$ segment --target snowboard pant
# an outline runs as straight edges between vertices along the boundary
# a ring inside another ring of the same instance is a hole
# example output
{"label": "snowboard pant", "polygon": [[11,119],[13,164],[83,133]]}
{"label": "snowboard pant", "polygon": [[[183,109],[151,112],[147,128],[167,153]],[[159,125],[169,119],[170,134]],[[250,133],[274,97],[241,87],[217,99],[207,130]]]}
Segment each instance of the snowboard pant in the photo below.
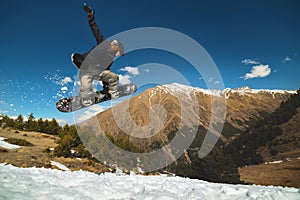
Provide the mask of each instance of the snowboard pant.
{"label": "snowboard pant", "polygon": [[103,92],[112,94],[117,92],[118,88],[119,79],[118,75],[114,73],[109,70],[104,70],[99,76],[95,76],[89,73],[83,74],[80,78],[80,83],[81,83],[79,92],[79,96],[84,99],[91,98],[93,98],[93,81],[95,80],[102,81],[103,85]]}

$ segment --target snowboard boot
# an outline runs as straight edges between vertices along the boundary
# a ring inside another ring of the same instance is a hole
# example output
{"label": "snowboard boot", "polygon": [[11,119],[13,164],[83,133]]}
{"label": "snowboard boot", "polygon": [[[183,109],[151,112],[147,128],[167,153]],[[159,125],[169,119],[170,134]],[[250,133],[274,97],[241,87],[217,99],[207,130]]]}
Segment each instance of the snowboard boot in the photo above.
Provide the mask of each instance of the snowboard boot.
{"label": "snowboard boot", "polygon": [[106,91],[102,90],[103,91],[99,91],[95,92],[95,102],[97,103],[101,101],[111,100],[109,99],[111,99],[109,95]]}
{"label": "snowboard boot", "polygon": [[94,18],[95,10],[94,10],[89,6],[86,4],[86,2],[83,3],[83,7],[84,11],[88,14],[89,21],[90,20]]}
{"label": "snowboard boot", "polygon": [[115,84],[110,84],[106,82],[102,82],[103,84],[103,88],[102,92],[103,94],[107,94],[110,99],[115,99],[120,97],[120,95],[118,91],[118,82],[114,83]]}
{"label": "snowboard boot", "polygon": [[82,97],[81,100],[82,105],[86,106],[90,106],[90,105],[94,104],[94,95],[90,94],[92,95],[86,97]]}
{"label": "snowboard boot", "polygon": [[108,92],[109,94],[111,99],[115,99],[120,97],[120,95],[118,91],[110,91]]}

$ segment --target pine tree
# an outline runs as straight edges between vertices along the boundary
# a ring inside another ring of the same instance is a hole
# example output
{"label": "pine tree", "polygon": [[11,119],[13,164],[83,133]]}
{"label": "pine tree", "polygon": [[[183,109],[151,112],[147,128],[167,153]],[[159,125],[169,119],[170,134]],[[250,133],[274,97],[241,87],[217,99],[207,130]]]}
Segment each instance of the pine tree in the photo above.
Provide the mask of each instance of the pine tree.
{"label": "pine tree", "polygon": [[20,114],[21,115],[18,115],[17,119],[15,121],[14,128],[16,128],[18,130],[23,130],[25,127],[24,121],[24,117]]}
{"label": "pine tree", "polygon": [[48,119],[47,119],[43,121],[43,128],[42,132],[47,133],[49,133],[49,123]]}
{"label": "pine tree", "polygon": [[37,122],[35,120],[35,116],[34,118],[33,113],[31,113],[28,118],[27,122],[25,123],[25,127],[27,131],[37,131],[38,127],[37,129]]}
{"label": "pine tree", "polygon": [[1,124],[3,125],[0,125],[4,128],[9,127],[14,127],[15,125],[15,121],[7,116],[6,114],[4,117],[3,115],[1,122],[2,120]]}
{"label": "pine tree", "polygon": [[45,130],[44,123],[42,118],[39,118],[37,121],[37,128],[39,132],[44,132]]}
{"label": "pine tree", "polygon": [[49,123],[49,127],[48,128],[47,133],[56,135],[59,134],[61,128],[60,127],[57,121],[53,118]]}

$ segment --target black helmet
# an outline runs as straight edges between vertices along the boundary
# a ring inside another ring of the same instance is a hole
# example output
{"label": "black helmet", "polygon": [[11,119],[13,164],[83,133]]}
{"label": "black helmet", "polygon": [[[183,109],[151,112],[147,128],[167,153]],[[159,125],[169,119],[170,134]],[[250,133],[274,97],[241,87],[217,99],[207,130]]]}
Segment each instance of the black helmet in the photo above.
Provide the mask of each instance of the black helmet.
{"label": "black helmet", "polygon": [[119,41],[115,39],[110,42],[110,46],[111,50],[113,50],[115,52],[120,51],[120,53],[123,57],[124,53],[124,48],[123,44]]}

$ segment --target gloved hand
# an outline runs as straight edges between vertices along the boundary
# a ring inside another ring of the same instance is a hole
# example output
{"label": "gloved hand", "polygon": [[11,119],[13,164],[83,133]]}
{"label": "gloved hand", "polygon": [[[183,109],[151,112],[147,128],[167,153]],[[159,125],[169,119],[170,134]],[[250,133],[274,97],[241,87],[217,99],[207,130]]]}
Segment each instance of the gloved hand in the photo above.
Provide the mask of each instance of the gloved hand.
{"label": "gloved hand", "polygon": [[89,19],[90,19],[94,18],[95,10],[94,10],[89,6],[86,4],[86,2],[83,3],[83,7],[84,11],[88,14]]}

